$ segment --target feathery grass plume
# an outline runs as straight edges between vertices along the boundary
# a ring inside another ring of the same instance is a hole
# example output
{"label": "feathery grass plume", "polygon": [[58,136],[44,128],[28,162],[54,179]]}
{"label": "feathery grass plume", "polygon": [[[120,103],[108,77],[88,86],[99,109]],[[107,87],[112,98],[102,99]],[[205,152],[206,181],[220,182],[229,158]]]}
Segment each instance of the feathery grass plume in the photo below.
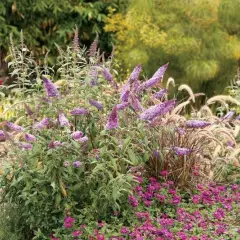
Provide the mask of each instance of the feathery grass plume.
{"label": "feathery grass plume", "polygon": [[96,107],[98,110],[102,110],[103,109],[103,105],[99,102],[95,100],[91,99],[90,98],[89,102],[92,106]]}
{"label": "feathery grass plume", "polygon": [[140,64],[136,66],[130,75],[130,76],[127,83],[130,84],[131,84],[136,81],[138,80],[140,73],[142,69],[142,68],[141,64]]}
{"label": "feathery grass plume", "polygon": [[176,103],[176,101],[174,100],[170,100],[165,102],[151,107],[146,110],[140,114],[140,119],[142,120],[146,120],[151,121],[155,118],[159,116],[164,115],[168,112],[172,110]]}
{"label": "feathery grass plume", "polygon": [[77,115],[86,115],[90,112],[86,109],[84,108],[74,108],[74,109],[70,111],[70,114],[74,116]]}
{"label": "feathery grass plume", "polygon": [[200,113],[205,112],[211,117],[213,116],[213,114],[210,108],[206,105],[205,105],[202,107],[201,108],[199,111]]}
{"label": "feathery grass plume", "polygon": [[206,104],[209,105],[213,104],[217,102],[230,102],[239,106],[240,104],[240,102],[233,98],[233,97],[225,95],[218,95],[216,96],[215,96],[209,99],[208,100]]}
{"label": "feathery grass plume", "polygon": [[182,111],[182,109],[186,107],[190,102],[189,100],[186,101],[178,105],[173,109],[172,114],[177,114]]}
{"label": "feathery grass plume", "polygon": [[24,136],[26,141],[29,142],[35,142],[36,141],[36,137],[34,135],[27,133],[26,132],[25,136]]}
{"label": "feathery grass plume", "polygon": [[171,77],[169,78],[168,79],[166,85],[166,89],[169,89],[170,84],[174,86],[173,87],[175,86],[175,80]]}
{"label": "feathery grass plume", "polygon": [[219,136],[223,137],[223,134],[229,137],[228,138],[228,139],[235,144],[237,144],[235,139],[233,135],[228,131],[227,130],[226,128],[218,128],[220,129],[216,129],[215,132],[218,136],[218,132],[219,134]]}
{"label": "feathery grass plume", "polygon": [[235,125],[234,134],[235,139],[239,134],[240,130],[240,125]]}
{"label": "feathery grass plume", "polygon": [[79,33],[77,25],[75,25],[74,35],[73,44],[73,49],[75,53],[76,51],[76,54],[79,50]]}
{"label": "feathery grass plume", "polygon": [[96,55],[97,51],[99,38],[98,33],[96,33],[96,36],[89,49],[89,56],[92,57]]}
{"label": "feathery grass plume", "polygon": [[43,81],[46,92],[49,98],[50,97],[58,97],[60,95],[56,87],[50,80],[43,76],[42,77]]}
{"label": "feathery grass plume", "polygon": [[69,121],[68,120],[62,112],[59,112],[58,115],[58,121],[60,126],[62,127],[66,126],[69,127],[70,125]]}
{"label": "feathery grass plume", "polygon": [[178,91],[181,91],[186,90],[187,91],[189,95],[191,100],[195,103],[195,97],[193,92],[191,88],[187,85],[185,84],[183,84],[179,86]]}
{"label": "feathery grass plume", "polygon": [[106,125],[105,126],[105,130],[109,130],[112,129],[117,128],[119,127],[119,123],[118,116],[117,106],[114,106],[108,118],[108,121]]}
{"label": "feathery grass plume", "polygon": [[23,132],[24,130],[24,128],[18,125],[11,122],[7,122],[7,124],[6,124],[11,130],[19,132]]}

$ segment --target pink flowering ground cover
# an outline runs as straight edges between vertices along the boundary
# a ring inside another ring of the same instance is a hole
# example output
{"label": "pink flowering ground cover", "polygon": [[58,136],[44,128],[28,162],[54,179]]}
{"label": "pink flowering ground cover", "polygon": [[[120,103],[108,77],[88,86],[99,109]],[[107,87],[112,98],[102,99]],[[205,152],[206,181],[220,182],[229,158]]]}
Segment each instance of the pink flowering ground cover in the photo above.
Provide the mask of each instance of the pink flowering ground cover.
{"label": "pink flowering ground cover", "polygon": [[137,183],[134,187],[133,194],[128,196],[128,204],[123,212],[113,212],[108,219],[96,219],[96,221],[88,222],[81,221],[78,216],[72,216],[71,213],[67,213],[62,226],[54,231],[50,238],[53,240],[70,239],[80,239],[103,240],[108,239],[117,240],[130,239],[143,240],[147,239],[158,240],[214,240],[214,239],[229,240],[240,239],[240,185],[234,184],[227,186],[211,183],[207,185],[198,184],[194,192],[190,193],[180,191],[174,187],[174,183],[166,178],[167,173],[165,170],[162,174],[165,181],[159,181],[152,177],[147,180],[141,177],[136,177]]}

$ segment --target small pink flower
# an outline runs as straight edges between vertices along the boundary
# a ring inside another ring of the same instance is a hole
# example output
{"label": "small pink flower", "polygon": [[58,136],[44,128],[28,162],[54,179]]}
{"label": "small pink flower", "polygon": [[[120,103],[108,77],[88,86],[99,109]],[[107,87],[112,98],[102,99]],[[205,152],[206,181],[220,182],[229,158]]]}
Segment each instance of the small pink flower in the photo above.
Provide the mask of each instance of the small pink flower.
{"label": "small pink flower", "polygon": [[161,176],[166,177],[168,176],[169,172],[166,170],[162,171],[160,173]]}

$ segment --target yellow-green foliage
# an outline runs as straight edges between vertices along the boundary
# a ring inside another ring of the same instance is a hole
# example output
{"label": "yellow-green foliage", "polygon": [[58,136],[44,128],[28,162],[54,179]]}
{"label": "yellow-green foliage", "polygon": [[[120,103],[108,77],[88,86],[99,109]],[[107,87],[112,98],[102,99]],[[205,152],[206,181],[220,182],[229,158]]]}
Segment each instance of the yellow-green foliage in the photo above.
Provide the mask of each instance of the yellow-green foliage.
{"label": "yellow-green foliage", "polygon": [[[220,16],[224,14],[223,4],[226,0],[142,0],[129,1],[129,5],[125,12],[115,13],[113,9],[106,20],[105,32],[114,32],[117,44],[117,58],[122,60],[127,67],[132,67],[140,63],[146,66],[148,76],[155,71],[158,66],[169,61],[170,63],[169,72],[179,82],[183,81],[189,83],[191,87],[198,88],[203,82],[218,79],[218,82],[214,82],[214,89],[218,86],[222,87],[230,81],[231,77],[235,72],[237,61],[240,56],[240,41],[236,34],[231,33],[221,25]],[[240,4],[234,7],[240,10]],[[203,85],[207,88],[206,84]]]}

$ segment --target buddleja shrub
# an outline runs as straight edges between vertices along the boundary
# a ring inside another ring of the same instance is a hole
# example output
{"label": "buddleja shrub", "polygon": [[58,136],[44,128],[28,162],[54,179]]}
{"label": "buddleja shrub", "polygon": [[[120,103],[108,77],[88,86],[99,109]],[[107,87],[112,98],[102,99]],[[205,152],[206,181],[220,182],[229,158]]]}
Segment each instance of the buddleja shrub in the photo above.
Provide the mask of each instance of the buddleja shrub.
{"label": "buddleja shrub", "polygon": [[[125,84],[121,86],[115,81],[109,69],[111,62],[93,61],[92,52],[97,54],[96,43],[91,48],[89,60],[83,61],[76,60],[78,56],[84,57],[84,51],[80,51],[76,43],[69,57],[75,56],[74,60],[63,64],[59,75],[65,78],[64,83],[59,90],[51,80],[50,76],[42,75],[42,83],[46,94],[33,94],[31,104],[25,104],[26,114],[19,117],[19,123],[5,122],[4,129],[0,131],[0,138],[7,141],[11,144],[13,151],[9,157],[13,163],[5,172],[1,183],[4,188],[3,199],[17,206],[20,211],[19,218],[19,231],[26,233],[26,239],[30,238],[34,230],[47,234],[59,224],[59,220],[67,213],[78,213],[85,219],[93,219],[97,217],[107,219],[113,211],[117,211],[124,208],[133,181],[132,172],[139,172],[139,166],[158,176],[160,171],[165,170],[169,172],[169,178],[181,187],[192,187],[197,176],[196,171],[205,174],[206,162],[203,157],[210,154],[217,145],[221,147],[215,155],[221,154],[225,149],[223,145],[230,139],[235,141],[231,134],[232,129],[227,131],[226,118],[220,121],[212,116],[205,120],[196,118],[188,121],[179,114],[186,105],[194,102],[195,98],[193,94],[187,102],[178,105],[175,99],[167,99],[167,89],[156,90],[160,83],[167,68],[167,64],[159,68],[152,78],[144,82],[139,81],[141,66],[136,67]],[[220,135],[221,131],[226,133]]]}

